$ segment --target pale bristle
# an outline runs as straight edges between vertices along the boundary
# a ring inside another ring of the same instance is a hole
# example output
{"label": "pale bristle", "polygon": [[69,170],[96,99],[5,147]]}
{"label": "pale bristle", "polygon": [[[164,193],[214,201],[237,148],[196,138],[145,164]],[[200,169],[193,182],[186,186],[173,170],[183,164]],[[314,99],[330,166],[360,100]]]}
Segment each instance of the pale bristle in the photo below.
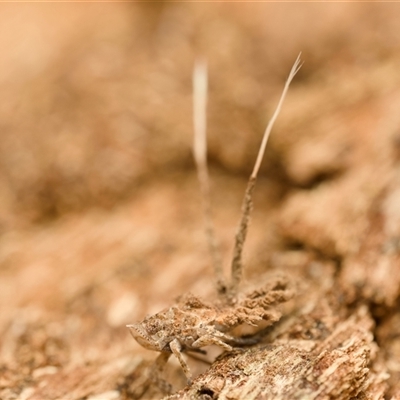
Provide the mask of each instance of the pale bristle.
{"label": "pale bristle", "polygon": [[231,267],[231,281],[229,291],[232,297],[236,296],[243,274],[243,263],[242,259],[243,247],[246,239],[248,227],[250,219],[250,214],[253,206],[252,197],[257,177],[265,151],[268,140],[273,126],[280,112],[290,84],[294,77],[301,67],[300,53],[293,66],[286,81],[284,88],[277,106],[265,130],[258,154],[255,165],[247,185],[242,205],[242,213],[240,223],[235,238],[234,252]]}
{"label": "pale bristle", "polygon": [[226,293],[226,284],[223,275],[222,263],[214,228],[211,205],[210,192],[210,185],[207,162],[206,116],[207,94],[207,67],[205,61],[197,61],[195,65],[193,76],[193,97],[194,105],[193,109],[194,125],[194,138],[193,149],[202,197],[207,240],[215,274],[217,289],[220,294]]}

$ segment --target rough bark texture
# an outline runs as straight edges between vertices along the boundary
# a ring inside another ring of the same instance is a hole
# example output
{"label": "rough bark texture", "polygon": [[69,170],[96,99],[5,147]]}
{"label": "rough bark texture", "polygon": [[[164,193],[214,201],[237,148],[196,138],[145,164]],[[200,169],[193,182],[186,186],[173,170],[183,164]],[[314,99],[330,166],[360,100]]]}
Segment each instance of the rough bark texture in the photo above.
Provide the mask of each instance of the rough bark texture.
{"label": "rough bark texture", "polygon": [[[21,400],[74,399],[99,400],[168,398],[147,377],[157,354],[139,347],[124,327],[171,305],[176,297],[189,291],[210,302],[215,290],[202,224],[201,200],[192,159],[191,80],[193,61],[200,53],[208,57],[210,74],[209,122],[209,152],[215,222],[226,265],[230,263],[234,234],[240,215],[240,204],[263,132],[294,59],[301,49],[305,63],[294,82],[272,136],[255,190],[254,209],[244,252],[245,278],[250,283],[270,274],[284,274],[296,283],[296,296],[279,309],[283,318],[266,329],[259,344],[220,354],[210,347],[206,359],[187,359],[195,378],[189,387],[177,362],[170,360],[162,376],[175,388],[169,399],[234,400],[261,399],[400,399],[400,119],[399,115],[400,93],[400,7],[393,3],[303,3],[195,4],[167,3],[29,4],[1,4],[0,127],[0,398]],[[247,334],[247,326],[236,333]]]}
{"label": "rough bark texture", "polygon": [[[294,332],[289,329],[283,337],[274,338],[273,342],[244,351],[239,351],[221,358],[188,389],[168,398],[173,399],[211,398],[226,399],[346,399],[357,398],[382,399],[386,388],[387,374],[376,359],[376,346],[370,331],[373,324],[365,309],[357,311],[352,317],[337,324],[334,330],[330,332],[326,328],[323,337],[313,337],[309,332],[309,327],[298,329],[297,321],[293,321]],[[312,315],[310,319],[318,332],[320,320]]]}

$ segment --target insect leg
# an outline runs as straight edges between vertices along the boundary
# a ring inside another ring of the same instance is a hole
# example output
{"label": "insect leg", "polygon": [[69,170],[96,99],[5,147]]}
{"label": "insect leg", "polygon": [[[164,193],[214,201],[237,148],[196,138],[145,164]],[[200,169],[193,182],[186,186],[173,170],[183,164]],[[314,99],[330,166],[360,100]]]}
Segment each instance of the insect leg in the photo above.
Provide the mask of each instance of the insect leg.
{"label": "insect leg", "polygon": [[188,380],[188,384],[192,383],[191,382],[192,376],[189,368],[186,362],[183,357],[182,352],[182,347],[178,339],[173,339],[169,344],[170,348],[172,352],[176,357],[181,365],[182,368]]}
{"label": "insect leg", "polygon": [[225,335],[223,334],[217,335],[221,337],[221,338],[214,336],[216,335],[210,334],[205,334],[195,341],[192,345],[194,348],[206,346],[211,345],[216,345],[223,348],[224,350],[228,351],[232,351],[232,346],[226,343],[222,340],[220,339],[222,338],[225,339]]}

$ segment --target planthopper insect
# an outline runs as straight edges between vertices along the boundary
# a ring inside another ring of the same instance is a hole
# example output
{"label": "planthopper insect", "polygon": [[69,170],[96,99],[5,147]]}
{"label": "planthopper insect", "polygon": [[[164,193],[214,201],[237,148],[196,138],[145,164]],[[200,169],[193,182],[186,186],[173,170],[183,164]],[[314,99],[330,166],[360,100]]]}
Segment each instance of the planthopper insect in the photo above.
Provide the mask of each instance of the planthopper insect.
{"label": "planthopper insect", "polygon": [[192,375],[182,353],[204,353],[203,346],[216,345],[227,351],[232,351],[235,347],[255,344],[261,339],[259,334],[243,337],[235,335],[234,328],[244,324],[256,326],[262,321],[271,324],[279,320],[282,315],[276,306],[292,298],[295,292],[288,278],[281,276],[257,284],[245,290],[240,287],[243,273],[242,253],[247,233],[251,211],[253,206],[252,197],[257,177],[270,133],[281,108],[291,82],[301,66],[300,54],[290,72],[277,106],[266,128],[252,173],[248,182],[243,201],[241,218],[235,238],[234,251],[231,266],[231,276],[229,281],[225,280],[216,242],[211,214],[210,194],[207,161],[206,128],[207,70],[204,62],[197,62],[193,72],[194,100],[194,156],[202,195],[208,245],[213,262],[217,293],[216,300],[212,302],[204,301],[190,293],[180,296],[172,306],[144,319],[138,323],[127,325],[134,339],[143,347],[160,353],[150,374],[151,379],[168,391],[171,388],[158,377],[172,354],[177,358],[190,384]]}

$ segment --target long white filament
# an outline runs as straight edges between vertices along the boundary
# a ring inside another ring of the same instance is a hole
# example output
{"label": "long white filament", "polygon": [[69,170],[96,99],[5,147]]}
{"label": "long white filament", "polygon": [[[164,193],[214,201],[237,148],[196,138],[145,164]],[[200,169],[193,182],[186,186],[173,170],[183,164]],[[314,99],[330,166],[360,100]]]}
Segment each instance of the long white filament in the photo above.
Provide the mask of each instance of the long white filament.
{"label": "long white filament", "polygon": [[231,280],[229,290],[231,298],[234,298],[237,294],[243,273],[243,262],[242,257],[243,249],[247,235],[248,228],[253,204],[252,200],[253,192],[256,182],[258,172],[260,168],[270,134],[273,126],[280,112],[290,84],[296,74],[301,67],[300,53],[292,67],[286,82],[278,104],[265,130],[256,161],[255,165],[247,185],[242,205],[242,213],[240,223],[235,238],[235,242],[231,267]]}
{"label": "long white filament", "polygon": [[206,116],[208,79],[207,78],[207,66],[205,61],[197,61],[194,68],[193,77],[193,102],[194,140],[193,149],[202,196],[207,240],[216,278],[217,291],[221,294],[226,291],[226,285],[224,281],[221,258],[215,234],[212,215],[210,195],[210,187],[207,160]]}
{"label": "long white filament", "polygon": [[256,178],[262,162],[268,140],[274,124],[280,112],[290,84],[302,65],[300,58],[301,56],[301,52],[297,58],[290,72],[285,84],[284,88],[277,106],[274,113],[269,122],[264,133],[262,141],[251,177]]}

